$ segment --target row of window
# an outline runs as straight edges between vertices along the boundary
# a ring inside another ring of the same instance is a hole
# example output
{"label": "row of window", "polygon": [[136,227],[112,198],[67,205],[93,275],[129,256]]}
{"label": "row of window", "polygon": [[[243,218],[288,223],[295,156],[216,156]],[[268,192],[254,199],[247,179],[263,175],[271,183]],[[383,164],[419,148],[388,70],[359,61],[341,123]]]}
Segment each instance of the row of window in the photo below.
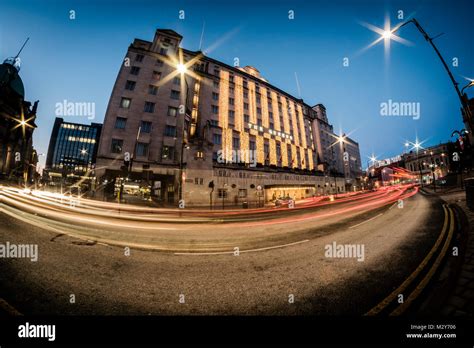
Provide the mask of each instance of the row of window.
{"label": "row of window", "polygon": [[[162,145],[161,158],[165,160],[167,159],[172,160],[175,158],[175,148],[176,147],[172,146]],[[135,152],[137,157],[147,157],[149,150],[149,143],[137,142]],[[111,144],[111,152],[117,154],[121,154],[123,151],[123,140],[119,139],[113,138]]]}
{"label": "row of window", "polygon": [[[259,84],[255,83],[255,88],[257,103],[260,103],[261,93],[266,90],[267,96],[268,99],[272,99],[271,90],[269,89],[261,88]],[[232,95],[234,91],[234,77],[233,73],[229,73],[229,84],[230,82],[229,91]],[[246,78],[244,78],[243,81],[244,94],[244,98],[248,98],[248,82]],[[220,68],[216,66],[214,69],[214,75],[220,78]],[[281,106],[283,97],[278,93],[277,96],[279,107]],[[219,81],[214,79],[214,88],[219,88]],[[288,97],[284,97],[288,106],[290,102]]]}
{"label": "row of window", "polygon": [[[143,121],[143,119],[140,123],[140,133],[151,133],[152,127],[152,122],[148,121]],[[176,137],[177,132],[176,130],[176,126],[168,125],[166,125],[164,134],[165,136]],[[115,127],[117,129],[124,129],[126,126],[127,119],[122,117],[118,117],[116,118]]]}
{"label": "row of window", "polygon": [[[234,125],[235,117],[235,110],[228,110],[228,122],[230,125]],[[263,121],[260,117],[262,116],[262,109],[259,107],[256,108],[257,116],[257,125],[262,127]],[[269,112],[269,129],[275,129],[274,122],[273,112]],[[211,110],[213,114],[219,114],[219,105],[211,105]],[[284,121],[282,116],[280,114],[280,119],[279,117],[281,131],[285,131]],[[244,114],[244,123],[250,123],[250,114]],[[293,135],[293,123],[291,117],[289,120],[289,126],[291,135]],[[301,138],[301,133],[298,118],[297,120],[297,129],[299,137]],[[244,111],[248,111],[249,107],[248,103],[244,103]],[[231,97],[230,100],[234,100]],[[215,94],[217,93],[212,93]],[[232,105],[234,104],[229,104]]]}
{"label": "row of window", "polygon": [[[133,99],[129,98],[122,97],[120,103],[120,108],[126,109],[130,109],[132,100]],[[156,103],[146,101],[144,105],[144,107],[143,111],[148,113],[152,113],[155,111],[155,107]],[[172,90],[171,93],[171,99],[178,100],[179,100],[179,96],[181,92]]]}

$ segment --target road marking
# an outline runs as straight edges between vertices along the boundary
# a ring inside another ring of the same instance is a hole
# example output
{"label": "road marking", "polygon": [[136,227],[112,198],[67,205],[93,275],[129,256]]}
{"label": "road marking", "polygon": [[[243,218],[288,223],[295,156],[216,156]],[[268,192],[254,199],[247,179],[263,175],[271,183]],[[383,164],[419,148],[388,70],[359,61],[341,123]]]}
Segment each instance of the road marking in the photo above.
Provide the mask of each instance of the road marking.
{"label": "road marking", "polygon": [[417,286],[404,303],[403,303],[390,314],[390,316],[399,315],[403,314],[415,299],[419,296],[433,276],[438,269],[449,247],[454,231],[454,215],[452,209],[448,207],[450,215],[450,226],[448,236],[439,255],[437,257],[434,263],[431,268],[422,280]]}
{"label": "road marking", "polygon": [[[214,255],[218,255],[233,254],[236,252],[234,251],[226,251],[224,252],[177,252],[173,254],[176,255],[180,255],[195,256]],[[244,253],[262,251],[285,247],[304,243],[310,241],[308,240],[303,240],[301,241],[295,242],[287,244],[275,246],[260,248],[255,249],[243,250],[239,251],[239,253]]]}
{"label": "road marking", "polygon": [[373,220],[378,217],[384,214],[382,213],[378,214],[378,215],[373,217],[358,224],[354,225],[350,227],[349,228],[349,229],[354,228],[363,224],[372,220]]}
{"label": "road marking", "polygon": [[376,315],[389,305],[398,295],[403,293],[404,291],[410,284],[420,273],[427,264],[440,245],[447,231],[448,221],[448,216],[446,206],[447,205],[443,204],[443,208],[445,216],[443,227],[440,235],[436,241],[434,245],[430,251],[419,265],[401,285],[378,304],[365,314],[369,316]]}
{"label": "road marking", "polygon": [[3,310],[12,316],[22,316],[22,314],[8,303],[4,300],[0,298],[0,309]]}

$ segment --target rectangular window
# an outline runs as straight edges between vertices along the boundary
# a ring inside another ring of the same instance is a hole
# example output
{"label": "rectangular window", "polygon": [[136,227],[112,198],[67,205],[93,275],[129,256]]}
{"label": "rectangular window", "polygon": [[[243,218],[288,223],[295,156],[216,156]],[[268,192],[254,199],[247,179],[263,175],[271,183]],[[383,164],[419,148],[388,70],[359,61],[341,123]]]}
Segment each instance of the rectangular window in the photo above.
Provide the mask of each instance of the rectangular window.
{"label": "rectangular window", "polygon": [[249,150],[251,151],[255,151],[256,149],[256,138],[253,136],[249,138]]}
{"label": "rectangular window", "polygon": [[135,58],[135,61],[140,62],[142,62],[144,58],[144,56],[140,54],[137,54]]}
{"label": "rectangular window", "polygon": [[235,116],[235,111],[233,110],[229,110],[228,113],[229,119],[232,118],[232,120]]}
{"label": "rectangular window", "polygon": [[157,58],[155,65],[158,67],[163,67],[164,63],[162,60],[158,59]]}
{"label": "rectangular window", "polygon": [[227,198],[227,189],[218,189],[218,198],[223,199]]}
{"label": "rectangular window", "polygon": [[178,109],[174,107],[169,106],[168,109],[168,116],[170,116],[175,117],[177,114]]}
{"label": "rectangular window", "polygon": [[218,114],[219,110],[218,106],[214,105],[211,106],[212,112],[214,114]]}
{"label": "rectangular window", "polygon": [[121,153],[122,151],[123,144],[123,140],[119,139],[112,139],[111,146],[111,152],[114,153]]}
{"label": "rectangular window", "polygon": [[133,81],[127,80],[126,82],[125,89],[128,90],[133,91],[135,89],[136,83],[137,82]]}
{"label": "rectangular window", "polygon": [[143,157],[148,155],[148,148],[149,144],[148,143],[144,143],[138,142],[137,145],[136,151],[136,155],[139,156]]}
{"label": "rectangular window", "polygon": [[125,109],[129,109],[130,108],[131,100],[130,98],[122,98],[121,100],[120,107]]}
{"label": "rectangular window", "polygon": [[213,127],[219,127],[219,121],[217,120],[210,120],[210,125]]}
{"label": "rectangular window", "polygon": [[152,122],[146,121],[141,121],[140,130],[143,133],[150,133],[152,128]]}
{"label": "rectangular window", "polygon": [[173,78],[173,84],[178,85],[180,85],[181,81],[180,77],[177,76]]}
{"label": "rectangular window", "polygon": [[174,126],[166,125],[165,130],[165,134],[164,134],[165,136],[176,137],[176,127]]}
{"label": "rectangular window", "polygon": [[144,108],[144,112],[151,113],[155,112],[154,111],[155,105],[155,103],[149,102],[145,102]]}
{"label": "rectangular window", "polygon": [[166,56],[167,54],[168,49],[163,47],[161,47],[159,51],[159,54],[164,55]]}
{"label": "rectangular window", "polygon": [[154,85],[149,85],[148,89],[148,93],[151,95],[157,95],[158,89],[158,87]]}
{"label": "rectangular window", "polygon": [[261,115],[262,113],[262,111],[260,107],[257,107],[256,110],[258,115]]}
{"label": "rectangular window", "polygon": [[152,75],[152,79],[155,81],[159,81],[161,78],[161,72],[157,71],[153,71]]}
{"label": "rectangular window", "polygon": [[222,135],[220,134],[213,134],[213,144],[216,145],[221,145],[222,141]]}
{"label": "rectangular window", "polygon": [[262,119],[257,119],[257,124],[260,128],[262,125]]}
{"label": "rectangular window", "polygon": [[170,94],[171,99],[178,100],[179,100],[180,96],[180,92],[175,90],[171,90],[171,96]]}
{"label": "rectangular window", "polygon": [[264,145],[264,149],[265,165],[269,165],[270,163],[270,148],[268,140],[265,140]]}
{"label": "rectangular window", "polygon": [[244,88],[248,88],[248,81],[247,80],[243,80],[243,86]]}
{"label": "rectangular window", "polygon": [[131,75],[138,75],[140,71],[140,67],[132,66],[130,72]]}
{"label": "rectangular window", "polygon": [[292,151],[291,145],[289,144],[287,144],[287,152],[288,166],[291,167],[293,166]]}
{"label": "rectangular window", "polygon": [[243,95],[244,98],[248,98],[248,91],[244,90]]}
{"label": "rectangular window", "polygon": [[246,198],[247,196],[247,189],[239,189],[238,193],[238,197],[241,198]]}
{"label": "rectangular window", "polygon": [[170,146],[163,145],[162,150],[162,159],[173,159],[174,155],[174,147]]}
{"label": "rectangular window", "polygon": [[122,117],[118,117],[116,118],[115,127],[117,129],[125,129],[127,119]]}
{"label": "rectangular window", "polygon": [[229,105],[234,105],[234,100],[235,102],[234,98],[229,98]]}
{"label": "rectangular window", "polygon": [[244,110],[249,110],[249,104],[248,103],[244,103]]}
{"label": "rectangular window", "polygon": [[276,145],[276,150],[277,164],[278,166],[282,166],[282,161],[281,150],[281,146],[279,142],[277,142]]}
{"label": "rectangular window", "polygon": [[216,101],[218,101],[219,97],[219,94],[214,92],[212,94],[212,99]]}
{"label": "rectangular window", "polygon": [[256,94],[256,101],[259,105],[261,102],[261,95],[260,94]]}
{"label": "rectangular window", "polygon": [[219,88],[219,82],[214,80],[213,83],[213,87],[215,88]]}
{"label": "rectangular window", "polygon": [[244,121],[245,123],[249,123],[250,121],[250,116],[246,114],[244,114]]}
{"label": "rectangular window", "polygon": [[232,146],[234,150],[236,150],[240,149],[240,138],[235,136],[232,139]]}

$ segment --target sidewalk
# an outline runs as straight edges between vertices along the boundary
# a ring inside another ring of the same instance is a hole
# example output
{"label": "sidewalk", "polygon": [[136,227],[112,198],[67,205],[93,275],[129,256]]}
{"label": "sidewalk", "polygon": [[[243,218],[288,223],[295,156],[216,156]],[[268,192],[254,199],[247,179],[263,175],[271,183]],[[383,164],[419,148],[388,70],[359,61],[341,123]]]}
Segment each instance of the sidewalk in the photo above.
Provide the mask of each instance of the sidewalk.
{"label": "sidewalk", "polygon": [[[465,215],[468,221],[462,221],[464,229],[467,235],[461,236],[466,240],[464,249],[463,246],[464,243],[460,243],[459,255],[462,259],[457,261],[459,262],[458,269],[454,272],[458,275],[452,280],[451,289],[440,307],[441,315],[446,316],[474,316],[474,212],[469,209],[466,204],[466,200],[465,191],[459,188],[438,190],[435,194],[432,188],[424,188],[424,191],[438,196],[449,204],[457,205]],[[447,268],[452,267],[452,259],[447,262]],[[444,276],[442,271],[440,278]]]}

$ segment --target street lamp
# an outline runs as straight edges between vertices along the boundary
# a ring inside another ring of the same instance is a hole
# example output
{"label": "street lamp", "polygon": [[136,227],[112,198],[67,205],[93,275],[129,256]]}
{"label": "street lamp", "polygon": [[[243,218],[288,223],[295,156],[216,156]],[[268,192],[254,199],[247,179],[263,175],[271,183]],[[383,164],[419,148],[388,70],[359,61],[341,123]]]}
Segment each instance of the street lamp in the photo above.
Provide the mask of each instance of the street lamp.
{"label": "street lamp", "polygon": [[391,39],[392,37],[392,32],[389,30],[384,30],[382,34],[382,37],[385,39]]}
{"label": "street lamp", "polygon": [[405,147],[405,153],[408,153],[408,149],[410,145],[410,144],[407,140],[407,143],[406,141],[404,145]]}
{"label": "street lamp", "polygon": [[421,166],[419,160],[419,149],[423,147],[421,147],[421,142],[420,144],[417,138],[415,142],[413,145],[413,146],[416,151],[417,157],[417,161],[419,170],[420,180],[420,186],[423,187],[423,182]]}
{"label": "street lamp", "polygon": [[181,63],[178,63],[177,66],[177,71],[181,74],[185,74],[187,72],[187,68],[186,68],[185,64]]}
{"label": "street lamp", "polygon": [[473,86],[474,86],[474,80],[471,80],[467,85],[462,88],[461,93],[463,96],[464,94],[464,90]]}
{"label": "street lamp", "polygon": [[[464,112],[471,129],[473,129],[472,118],[470,114],[470,111],[467,105],[465,98],[463,98],[463,93],[460,91],[458,86],[459,84],[455,79],[442,55],[434,43],[433,39],[439,36],[434,37],[430,37],[420,24],[415,18],[413,18],[399,25],[392,29],[389,28],[382,31],[382,29],[371,26],[369,28],[373,27],[373,31],[377,32],[381,35],[379,39],[374,42],[377,43],[383,39],[388,44],[391,39],[395,40],[400,42],[405,41],[396,35],[394,35],[398,30],[409,23],[414,24],[418,30],[429,43],[432,47],[436,53],[444,67],[453,85],[461,103],[461,107]],[[472,80],[468,85],[463,88],[463,90],[468,87],[474,85]]]}
{"label": "street lamp", "polygon": [[[344,180],[344,186],[345,188],[346,180],[346,170],[344,157],[344,153],[345,151],[344,146],[346,135],[344,134],[340,134],[336,137],[336,141],[335,144],[339,144],[342,151],[341,150],[343,168]],[[335,193],[337,198],[337,193],[338,189],[336,180],[336,176],[335,179]]]}

